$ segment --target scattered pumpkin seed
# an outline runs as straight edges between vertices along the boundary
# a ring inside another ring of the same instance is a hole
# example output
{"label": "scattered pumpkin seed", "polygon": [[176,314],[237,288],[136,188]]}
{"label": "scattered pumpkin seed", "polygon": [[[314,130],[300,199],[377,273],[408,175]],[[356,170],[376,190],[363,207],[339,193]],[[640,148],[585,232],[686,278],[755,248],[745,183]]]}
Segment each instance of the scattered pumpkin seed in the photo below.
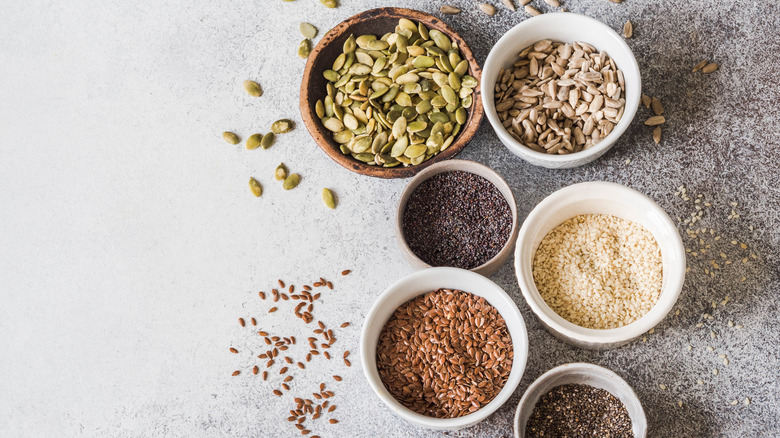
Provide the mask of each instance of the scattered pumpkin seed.
{"label": "scattered pumpkin seed", "polygon": [[323,5],[328,8],[336,8],[338,5],[337,0],[320,0]]}
{"label": "scattered pumpkin seed", "polygon": [[254,97],[258,97],[262,96],[263,92],[261,86],[257,83],[253,81],[249,80],[245,80],[243,84],[245,90],[249,95]]}
{"label": "scattered pumpkin seed", "polygon": [[[477,79],[468,75],[469,64],[461,55],[457,42],[453,42],[446,34],[407,19],[401,19],[392,33],[381,35],[350,35],[329,70],[322,72],[327,82],[327,95],[315,103],[315,110],[324,127],[331,132],[342,153],[369,165],[389,167],[416,165],[434,156],[451,145],[468,117],[467,109],[473,104],[473,90],[478,86]],[[455,13],[455,7],[441,7],[442,12]]]}
{"label": "scattered pumpkin seed", "polygon": [[303,59],[307,58],[309,55],[311,51],[311,40],[307,38],[306,38],[299,44],[298,51],[298,56]]}
{"label": "scattered pumpkin seed", "polygon": [[272,124],[271,129],[274,134],[281,134],[290,132],[293,129],[294,125],[292,121],[288,119],[281,119],[276,121]]}
{"label": "scattered pumpkin seed", "polygon": [[283,189],[286,190],[290,190],[298,186],[299,182],[300,182],[300,178],[299,174],[295,173],[294,173],[292,174],[291,174],[284,180],[283,185]]}
{"label": "scattered pumpkin seed", "polygon": [[279,181],[284,181],[287,177],[287,173],[288,171],[284,163],[280,163],[275,170],[274,175],[275,179]]}
{"label": "scattered pumpkin seed", "polygon": [[261,143],[262,149],[266,149],[270,148],[273,144],[275,140],[275,135],[272,131],[263,136]]}
{"label": "scattered pumpkin seed", "polygon": [[440,11],[442,14],[451,15],[459,14],[462,11],[458,8],[453,6],[448,5],[444,5],[440,7]]}
{"label": "scattered pumpkin seed", "polygon": [[258,181],[254,178],[250,178],[249,181],[249,185],[251,193],[256,197],[260,197],[262,194],[262,187]]}
{"label": "scattered pumpkin seed", "polygon": [[331,209],[335,209],[336,205],[335,199],[333,193],[327,188],[323,188],[322,193],[322,197],[323,201],[327,207]]}
{"label": "scattered pumpkin seed", "polygon": [[251,150],[257,149],[261,144],[264,137],[263,134],[257,133],[252,135],[247,139],[246,144],[246,149]]}
{"label": "scattered pumpkin seed", "polygon": [[299,29],[301,33],[305,38],[309,39],[313,39],[317,35],[318,31],[316,27],[309,23],[305,22],[301,22],[299,25]]}
{"label": "scattered pumpkin seed", "polygon": [[239,143],[240,142],[240,138],[235,133],[227,131],[224,131],[222,135],[224,140],[229,143],[235,145]]}

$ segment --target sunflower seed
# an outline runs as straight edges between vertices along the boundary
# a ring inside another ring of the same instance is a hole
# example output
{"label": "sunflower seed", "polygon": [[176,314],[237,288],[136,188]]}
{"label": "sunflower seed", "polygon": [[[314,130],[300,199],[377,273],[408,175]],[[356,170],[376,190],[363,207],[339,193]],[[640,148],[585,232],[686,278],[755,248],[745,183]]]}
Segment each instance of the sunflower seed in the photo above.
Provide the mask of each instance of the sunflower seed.
{"label": "sunflower seed", "polygon": [[327,188],[323,188],[322,193],[322,197],[323,201],[327,207],[331,209],[335,209],[336,205],[334,196],[332,192]]}
{"label": "sunflower seed", "polygon": [[263,134],[257,133],[252,135],[247,139],[246,144],[246,149],[251,150],[257,149],[260,146],[263,139]]}
{"label": "sunflower seed", "polygon": [[478,5],[481,11],[490,16],[493,16],[495,13],[495,7],[489,4],[481,3]]}
{"label": "sunflower seed", "polygon": [[254,178],[250,178],[249,183],[250,190],[255,197],[260,197],[262,194],[262,187],[259,182],[255,179]]}
{"label": "sunflower seed", "polygon": [[663,114],[664,110],[663,106],[659,99],[653,97],[651,101],[651,107],[654,114],[654,115],[658,116]]}
{"label": "sunflower seed", "polygon": [[261,86],[257,83],[253,81],[249,80],[245,80],[243,84],[244,89],[249,95],[254,97],[258,97],[262,96],[263,92]]}
{"label": "sunflower seed", "polygon": [[525,12],[533,16],[536,16],[541,15],[541,12],[532,6],[528,5],[527,4],[524,8]]}
{"label": "sunflower seed", "polygon": [[652,100],[650,97],[644,94],[642,94],[641,97],[641,101],[642,105],[646,108],[650,109],[651,104]]}
{"label": "sunflower seed", "polygon": [[317,35],[318,31],[316,27],[309,23],[305,22],[301,22],[299,25],[299,29],[301,33],[305,38],[309,39],[313,39]]}
{"label": "sunflower seed", "polygon": [[289,190],[293,189],[298,186],[298,185],[300,181],[300,176],[296,173],[292,173],[294,174],[291,174],[284,180],[283,185],[283,189],[285,190]]}
{"label": "sunflower seed", "polygon": [[234,145],[238,144],[240,142],[240,138],[234,133],[226,131],[227,132],[223,132],[223,139],[227,142]]}
{"label": "sunflower seed", "polygon": [[661,138],[661,126],[656,126],[653,130],[652,135],[653,139],[656,144],[660,144]]}
{"label": "sunflower seed", "polygon": [[651,117],[645,121],[645,125],[650,126],[655,126],[663,124],[667,120],[665,120],[664,116],[660,115],[659,116],[655,116]]}
{"label": "sunflower seed", "polygon": [[704,66],[701,70],[701,72],[707,74],[711,73],[715,71],[720,67],[717,63],[708,63],[708,64]]}
{"label": "sunflower seed", "polygon": [[701,61],[693,67],[692,72],[694,73],[700,70],[709,63],[708,62],[707,60],[703,60]]}
{"label": "sunflower seed", "polygon": [[516,11],[516,8],[513,0],[502,0],[503,4],[510,10],[512,11]]}
{"label": "sunflower seed", "polygon": [[624,38],[631,38],[633,35],[633,26],[630,20],[624,24],[623,29],[623,34]]}
{"label": "sunflower seed", "polygon": [[547,5],[554,7],[560,7],[560,4],[558,0],[544,0]]}
{"label": "sunflower seed", "polygon": [[448,5],[444,5],[440,7],[440,13],[450,15],[458,14],[462,11],[458,8],[453,6]]}

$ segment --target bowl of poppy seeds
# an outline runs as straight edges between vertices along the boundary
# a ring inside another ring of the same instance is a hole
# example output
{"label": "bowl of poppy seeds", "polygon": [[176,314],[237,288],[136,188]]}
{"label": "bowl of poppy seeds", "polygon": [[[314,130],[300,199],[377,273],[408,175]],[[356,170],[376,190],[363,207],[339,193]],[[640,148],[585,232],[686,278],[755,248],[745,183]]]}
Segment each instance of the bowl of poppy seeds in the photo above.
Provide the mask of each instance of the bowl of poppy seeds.
{"label": "bowl of poppy seeds", "polygon": [[439,267],[445,266],[471,270],[483,275],[490,275],[497,271],[507,260],[518,234],[517,207],[510,187],[498,173],[484,165],[466,160],[448,160],[431,166],[414,177],[402,193],[397,209],[396,232],[399,244],[407,261],[416,268]]}
{"label": "bowl of poppy seeds", "polygon": [[583,363],[569,363],[549,370],[530,385],[521,399],[515,414],[514,427],[514,438],[574,437],[645,438],[647,433],[647,421],[641,404],[635,392],[622,378],[610,370],[593,364]]}

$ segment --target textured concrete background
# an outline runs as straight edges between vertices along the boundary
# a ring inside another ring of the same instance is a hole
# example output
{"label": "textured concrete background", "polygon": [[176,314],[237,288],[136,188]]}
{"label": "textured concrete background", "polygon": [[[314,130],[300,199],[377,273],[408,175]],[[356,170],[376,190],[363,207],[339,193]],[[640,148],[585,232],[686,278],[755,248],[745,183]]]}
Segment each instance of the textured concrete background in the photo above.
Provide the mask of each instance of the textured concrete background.
{"label": "textured concrete background", "polygon": [[[297,92],[304,63],[296,57],[299,20],[310,21],[323,32],[354,13],[389,3],[366,0],[344,0],[338,9],[323,9],[316,0],[235,2],[84,2],[29,1],[4,4],[0,34],[0,298],[0,436],[153,437],[296,436],[295,429],[284,420],[294,395],[310,393],[323,378],[339,372],[345,382],[331,384],[340,424],[313,427],[321,436],[444,436],[414,427],[393,416],[371,392],[360,371],[357,347],[359,327],[373,300],[389,283],[410,272],[392,238],[392,215],[405,181],[366,179],[340,168],[317,149],[302,127],[284,136],[268,151],[249,151],[223,143],[219,133],[231,129],[245,137],[284,116],[298,121]],[[582,351],[557,341],[543,329],[521,297],[510,262],[492,277],[515,298],[530,332],[530,356],[525,376],[510,402],[480,425],[449,436],[511,436],[514,407],[530,382],[551,367],[573,361],[595,362],[619,373],[638,391],[655,437],[779,436],[778,291],[780,133],[777,86],[780,21],[775,1],[714,1],[627,0],[618,6],[605,0],[563,1],[570,10],[598,18],[618,30],[628,18],[635,23],[635,37],[628,42],[639,61],[646,93],[661,98],[668,112],[662,145],[656,147],[641,120],[649,114],[642,107],[633,125],[610,152],[596,162],[574,170],[554,171],[533,167],[507,153],[486,122],[459,158],[476,160],[497,169],[513,187],[522,219],[545,195],[574,182],[597,180],[621,182],[648,194],[673,216],[683,219],[696,212],[693,200],[699,193],[711,204],[699,224],[714,230],[709,254],[689,257],[691,270],[676,311],[642,341],[608,352]],[[267,383],[245,373],[265,347],[251,330],[239,328],[236,317],[259,316],[261,327],[305,338],[306,330],[285,311],[269,316],[255,292],[269,289],[279,276],[300,285],[322,275],[337,283],[314,312],[331,327],[348,319],[354,326],[338,331],[337,353],[351,349],[354,366],[347,369],[338,361],[314,360],[305,373],[296,371],[291,393],[279,398],[270,393],[280,382],[275,370]],[[466,12],[444,19],[468,41],[481,63],[502,33],[528,16],[507,11],[495,0],[499,13],[493,18],[480,13],[472,0],[451,0]],[[304,177],[298,189],[284,193],[270,175],[280,160]],[[318,196],[323,185],[332,188],[341,199],[337,211],[326,211]],[[245,78],[256,78],[266,90],[262,99],[247,98],[240,86]],[[704,57],[718,62],[722,68],[712,75],[690,74],[690,68]],[[391,3],[438,14],[438,0],[406,0]],[[261,199],[249,196],[246,181],[253,175],[266,187]],[[692,196],[689,202],[673,195],[682,184]],[[355,272],[343,278],[336,274],[347,267]],[[713,259],[723,267],[708,275]],[[727,354],[731,364],[724,366],[717,354]],[[732,201],[740,217],[729,219]]]}

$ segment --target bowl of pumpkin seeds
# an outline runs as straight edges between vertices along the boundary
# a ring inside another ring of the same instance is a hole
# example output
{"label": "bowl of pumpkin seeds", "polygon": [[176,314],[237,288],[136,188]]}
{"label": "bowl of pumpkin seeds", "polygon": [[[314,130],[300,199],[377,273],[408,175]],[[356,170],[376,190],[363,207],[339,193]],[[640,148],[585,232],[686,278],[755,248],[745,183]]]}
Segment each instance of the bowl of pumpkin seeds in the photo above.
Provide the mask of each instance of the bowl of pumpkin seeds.
{"label": "bowl of pumpkin seeds", "polygon": [[481,70],[470,49],[458,34],[438,18],[415,10],[388,7],[369,10],[347,19],[328,32],[309,55],[301,86],[300,107],[304,124],[321,149],[342,166],[352,171],[369,176],[387,178],[411,177],[431,164],[453,157],[472,139],[484,115],[480,93]]}

